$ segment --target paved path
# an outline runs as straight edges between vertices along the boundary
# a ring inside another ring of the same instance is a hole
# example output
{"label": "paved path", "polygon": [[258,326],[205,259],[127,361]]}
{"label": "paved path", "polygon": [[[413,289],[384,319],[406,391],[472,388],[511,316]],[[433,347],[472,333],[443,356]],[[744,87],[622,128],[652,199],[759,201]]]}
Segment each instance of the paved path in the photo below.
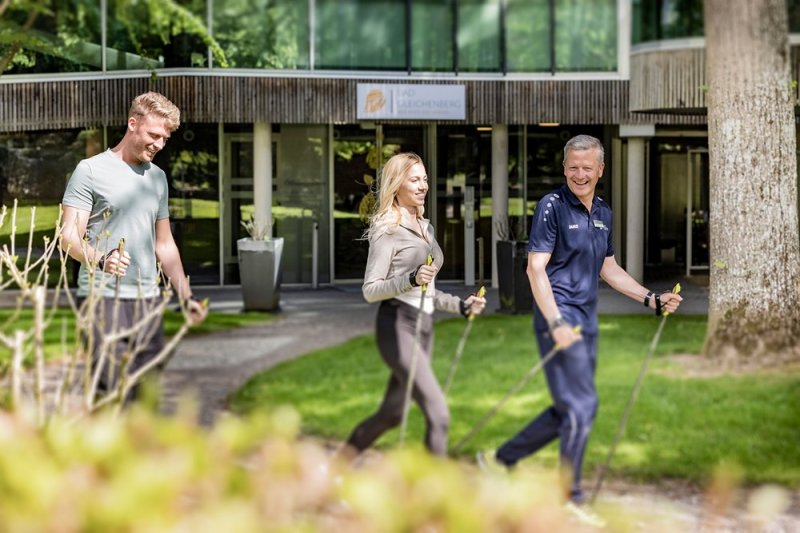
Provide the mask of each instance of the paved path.
{"label": "paved path", "polygon": [[[280,363],[321,348],[338,344],[355,337],[372,332],[377,304],[368,304],[362,298],[360,284],[316,289],[284,288],[281,297],[281,308],[277,320],[261,325],[242,328],[226,332],[190,337],[183,341],[167,367],[162,380],[165,410],[173,410],[176,398],[187,391],[194,391],[199,403],[199,415],[202,423],[211,425],[217,413],[225,409],[227,398],[238,389],[251,377]],[[201,296],[210,298],[212,310],[238,312],[243,308],[239,288],[200,288],[195,291]],[[600,313],[648,313],[642,305],[620,295],[606,286],[600,286]],[[707,289],[684,282],[685,303],[682,312],[704,314],[707,310]],[[487,313],[496,313],[499,306],[497,290],[488,290],[487,295]],[[460,284],[442,284],[442,289],[458,295],[466,295],[471,291]],[[651,284],[655,290],[666,290],[669,284]],[[441,319],[454,315],[436,314]]]}

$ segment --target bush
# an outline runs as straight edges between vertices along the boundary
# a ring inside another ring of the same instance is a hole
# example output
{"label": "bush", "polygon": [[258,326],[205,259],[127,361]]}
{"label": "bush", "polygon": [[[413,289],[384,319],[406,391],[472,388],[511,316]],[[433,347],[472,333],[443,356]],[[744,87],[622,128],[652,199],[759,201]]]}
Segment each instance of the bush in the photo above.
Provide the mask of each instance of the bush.
{"label": "bush", "polygon": [[480,476],[463,465],[433,457],[418,449],[397,450],[356,470],[330,458],[331,453],[317,443],[297,439],[301,420],[293,409],[279,409],[268,416],[223,419],[211,430],[196,427],[191,409],[171,419],[156,416],[138,406],[122,417],[102,415],[71,423],[56,418],[43,430],[11,415],[0,414],[0,523],[4,531],[262,531],[266,530],[435,531],[561,530],[568,526],[556,500],[555,480],[528,476],[528,480]]}

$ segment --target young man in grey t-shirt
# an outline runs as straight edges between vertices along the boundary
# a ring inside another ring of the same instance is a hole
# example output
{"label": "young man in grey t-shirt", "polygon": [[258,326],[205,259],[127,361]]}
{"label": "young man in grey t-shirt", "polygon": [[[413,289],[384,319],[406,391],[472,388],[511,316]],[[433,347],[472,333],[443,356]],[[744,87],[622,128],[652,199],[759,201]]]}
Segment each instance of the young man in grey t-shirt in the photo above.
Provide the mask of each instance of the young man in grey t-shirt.
{"label": "young man in grey t-shirt", "polygon": [[[95,329],[95,344],[116,325],[118,330],[129,328],[159,297],[158,261],[180,299],[186,302],[191,321],[196,324],[204,320],[207,312],[204,306],[194,299],[170,227],[168,209],[168,188],[165,172],[151,162],[180,123],[180,110],[161,94],[149,92],[138,96],[132,101],[124,137],[117,146],[79,163],[69,180],[63,199],[63,223],[62,246],[74,258],[81,262],[78,285],[78,298],[84,298],[90,294],[90,268],[94,268],[95,294],[101,297]],[[160,316],[138,333],[136,339],[121,339],[115,343],[113,364],[101,372],[100,389],[112,390],[118,384],[121,353],[132,348],[139,351],[128,368],[130,374],[157,356],[164,346],[163,322]],[[122,251],[117,244],[122,238],[125,244]],[[115,305],[117,295],[120,301]]]}

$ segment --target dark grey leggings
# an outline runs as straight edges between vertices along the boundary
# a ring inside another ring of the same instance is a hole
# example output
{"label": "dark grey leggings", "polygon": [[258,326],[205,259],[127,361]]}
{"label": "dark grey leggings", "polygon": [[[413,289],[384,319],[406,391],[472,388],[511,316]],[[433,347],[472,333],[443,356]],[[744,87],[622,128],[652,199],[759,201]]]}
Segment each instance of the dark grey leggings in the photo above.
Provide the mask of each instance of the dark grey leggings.
{"label": "dark grey leggings", "polygon": [[[376,412],[361,422],[354,430],[348,440],[348,444],[360,452],[367,448],[386,431],[399,425],[402,419],[403,404],[413,355],[415,326],[419,310],[394,298],[380,303],[376,321],[376,333],[378,346],[381,356],[391,372],[382,403]],[[412,395],[424,414],[426,425],[425,445],[434,454],[444,456],[447,451],[447,434],[449,426],[449,413],[445,397],[431,367],[431,355],[433,343],[432,315],[422,314],[421,345],[417,361]]]}

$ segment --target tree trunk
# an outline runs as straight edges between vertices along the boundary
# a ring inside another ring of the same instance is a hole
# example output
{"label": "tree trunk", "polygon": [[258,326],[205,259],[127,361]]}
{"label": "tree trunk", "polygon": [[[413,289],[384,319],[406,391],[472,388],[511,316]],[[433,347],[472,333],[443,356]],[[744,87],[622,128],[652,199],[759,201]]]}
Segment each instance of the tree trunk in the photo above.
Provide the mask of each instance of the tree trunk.
{"label": "tree trunk", "polygon": [[800,237],[798,233],[797,168],[794,106],[796,90],[791,73],[786,0],[705,0],[705,21],[710,171],[710,220],[711,244],[709,327],[706,340],[706,354],[736,366],[769,366],[777,362],[800,359]]}

